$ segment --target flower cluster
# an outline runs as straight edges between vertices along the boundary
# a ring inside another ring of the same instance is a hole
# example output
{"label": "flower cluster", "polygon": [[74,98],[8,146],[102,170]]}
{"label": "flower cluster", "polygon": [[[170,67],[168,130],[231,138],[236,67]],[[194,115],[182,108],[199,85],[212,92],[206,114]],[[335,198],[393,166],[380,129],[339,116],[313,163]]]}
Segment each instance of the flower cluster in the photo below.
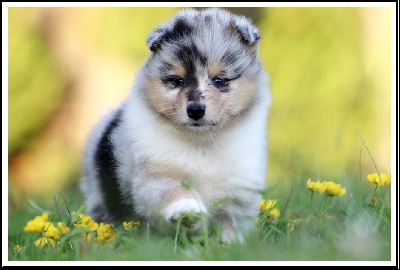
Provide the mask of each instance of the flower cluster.
{"label": "flower cluster", "polygon": [[[32,233],[38,233],[41,237],[34,242],[36,246],[41,247],[49,245],[54,247],[60,244],[60,238],[65,234],[69,233],[72,230],[62,222],[55,223],[48,221],[49,216],[46,212],[40,216],[35,216],[32,220],[28,221],[25,227],[23,228],[25,232]],[[116,236],[116,230],[112,224],[106,224],[101,222],[100,224],[93,221],[91,217],[80,213],[80,214],[73,212],[72,215],[74,222],[74,228],[85,228],[83,234],[87,242],[90,242],[94,236],[95,242],[100,244],[113,242]],[[131,230],[132,228],[136,228],[140,226],[140,221],[133,221],[125,222],[124,220],[123,225],[126,230]]]}
{"label": "flower cluster", "polygon": [[280,213],[279,209],[275,208],[274,206],[276,205],[277,201],[275,200],[268,200],[262,199],[260,202],[260,212],[263,213],[267,214],[273,218],[275,217],[279,217]]}
{"label": "flower cluster", "polygon": [[96,242],[99,243],[112,242],[114,239],[116,235],[116,233],[112,225],[110,224],[108,224],[100,223],[99,228],[98,226],[97,233]]}
{"label": "flower cluster", "polygon": [[54,246],[60,242],[58,241],[63,234],[70,232],[70,227],[66,226],[64,222],[57,222],[56,225],[52,222],[48,221],[49,216],[46,212],[40,216],[35,216],[32,220],[28,221],[25,227],[23,228],[25,232],[34,233],[40,233],[41,237],[36,241],[34,245],[43,247],[44,246],[50,244]]}
{"label": "flower cluster", "polygon": [[133,228],[140,226],[140,221],[135,221],[125,222],[124,220],[123,225],[125,230],[131,230]]}
{"label": "flower cluster", "polygon": [[45,213],[41,215],[43,216],[37,216],[32,220],[28,221],[27,225],[23,228],[25,232],[37,232],[41,233],[42,232],[45,225],[45,221],[46,223],[48,219],[48,215],[49,214]]}
{"label": "flower cluster", "polygon": [[389,186],[391,183],[391,176],[384,173],[380,173],[379,175],[376,173],[372,173],[374,174],[368,174],[367,177],[368,182],[373,183],[374,183],[378,186],[376,187]]}
{"label": "flower cluster", "polygon": [[331,181],[327,181],[319,182],[319,180],[316,181],[318,182],[312,182],[309,178],[307,182],[307,187],[310,191],[314,193],[315,192],[324,193],[329,196],[342,196],[346,193],[346,189],[341,187],[341,184],[336,184],[335,182]]}
{"label": "flower cluster", "polygon": [[89,228],[88,232],[86,232],[85,237],[87,242],[91,242],[92,234],[96,233],[97,235],[95,239],[97,243],[99,243],[112,242],[116,236],[116,232],[112,224],[107,224],[101,223],[99,224],[93,221],[90,216],[87,216],[83,214],[79,214],[77,219],[75,223],[74,222],[75,227],[82,228]]}

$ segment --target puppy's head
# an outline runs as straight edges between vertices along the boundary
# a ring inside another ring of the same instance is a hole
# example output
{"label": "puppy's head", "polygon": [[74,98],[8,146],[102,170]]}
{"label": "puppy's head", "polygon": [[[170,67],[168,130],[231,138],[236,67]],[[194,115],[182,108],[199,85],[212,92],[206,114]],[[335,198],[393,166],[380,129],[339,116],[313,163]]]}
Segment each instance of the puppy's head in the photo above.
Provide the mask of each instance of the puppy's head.
{"label": "puppy's head", "polygon": [[257,29],[244,17],[233,15],[222,9],[213,8],[202,11],[187,9],[180,12],[169,23],[162,25],[148,36],[147,41],[148,46],[152,53],[145,66],[146,84],[144,93],[150,106],[156,113],[175,125],[179,129],[200,132],[215,130],[222,128],[231,123],[252,105],[257,89],[258,77],[261,71],[261,65],[258,59],[258,44],[260,37]]}

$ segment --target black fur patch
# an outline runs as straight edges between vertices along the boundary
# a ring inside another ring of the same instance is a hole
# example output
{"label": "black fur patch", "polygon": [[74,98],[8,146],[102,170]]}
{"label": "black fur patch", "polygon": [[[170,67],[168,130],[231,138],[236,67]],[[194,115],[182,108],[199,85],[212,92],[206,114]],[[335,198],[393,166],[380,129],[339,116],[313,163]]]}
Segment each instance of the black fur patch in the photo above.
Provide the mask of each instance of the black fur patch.
{"label": "black fur patch", "polygon": [[121,111],[120,109],[115,115],[113,120],[109,123],[100,140],[97,146],[97,149],[95,155],[95,164],[97,165],[98,175],[100,182],[100,187],[104,197],[105,207],[107,210],[108,214],[113,220],[122,221],[129,216],[132,216],[133,212],[133,206],[123,201],[121,191],[118,182],[118,178],[116,170],[117,165],[115,157],[113,153],[113,145],[111,141],[111,135],[114,130],[120,123]]}
{"label": "black fur patch", "polygon": [[187,21],[181,18],[179,19],[177,19],[173,28],[172,31],[166,33],[164,37],[167,40],[165,41],[170,41],[182,38],[182,37],[191,35],[193,31],[192,27],[187,23]]}
{"label": "black fur patch", "polygon": [[175,23],[173,28],[169,31],[166,31],[162,36],[159,41],[153,49],[150,50],[155,51],[157,51],[159,47],[160,48],[162,43],[166,42],[166,43],[170,42],[174,42],[176,40],[182,39],[183,37],[191,35],[193,31],[192,27],[183,19],[181,18],[177,19]]}
{"label": "black fur patch", "polygon": [[192,46],[187,46],[185,45],[178,48],[175,52],[176,57],[178,61],[180,61],[182,65],[186,72],[185,78],[187,86],[191,87],[193,89],[197,89],[198,83],[195,75],[196,73],[196,66],[199,61],[204,67],[207,63],[207,58],[201,53],[199,51],[196,45],[193,44]]}
{"label": "black fur patch", "polygon": [[150,48],[151,51],[156,52],[160,49],[163,43],[173,42],[177,40],[182,39],[183,37],[191,35],[193,31],[192,27],[188,24],[186,20],[182,18],[180,18],[176,20],[176,21],[173,28],[170,30],[165,30],[165,28],[162,28],[155,30],[155,33],[160,33],[164,32],[160,38],[155,42],[154,42]]}
{"label": "black fur patch", "polygon": [[228,51],[222,56],[221,61],[223,62],[228,66],[232,65],[238,61],[238,53]]}
{"label": "black fur patch", "polygon": [[205,23],[208,25],[211,23],[212,17],[210,15],[206,15],[204,18]]}
{"label": "black fur patch", "polygon": [[200,52],[195,44],[193,44],[190,46],[184,45],[180,47],[179,48],[175,53],[178,59],[179,60],[180,60],[187,72],[191,71],[195,71],[195,64],[198,60],[203,67],[207,64],[207,57],[205,56],[201,53]]}

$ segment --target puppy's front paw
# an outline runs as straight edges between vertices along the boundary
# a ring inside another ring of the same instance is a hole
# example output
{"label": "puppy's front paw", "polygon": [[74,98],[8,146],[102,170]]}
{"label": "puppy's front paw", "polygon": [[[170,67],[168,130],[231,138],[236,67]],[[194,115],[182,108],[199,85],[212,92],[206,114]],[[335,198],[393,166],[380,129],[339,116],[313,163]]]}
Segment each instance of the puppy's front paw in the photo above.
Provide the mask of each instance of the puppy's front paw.
{"label": "puppy's front paw", "polygon": [[165,219],[173,223],[181,219],[183,225],[189,227],[199,219],[201,214],[207,213],[206,208],[202,202],[194,199],[181,199],[176,201],[165,208],[163,212]]}

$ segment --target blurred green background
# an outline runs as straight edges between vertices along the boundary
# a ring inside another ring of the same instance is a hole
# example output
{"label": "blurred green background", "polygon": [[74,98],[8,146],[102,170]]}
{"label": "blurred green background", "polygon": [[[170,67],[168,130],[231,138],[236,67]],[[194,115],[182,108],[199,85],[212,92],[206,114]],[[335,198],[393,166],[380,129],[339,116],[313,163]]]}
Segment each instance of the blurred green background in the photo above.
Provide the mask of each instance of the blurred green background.
{"label": "blurred green background", "polygon": [[[391,29],[390,8],[370,7],[272,8],[228,8],[233,12],[251,17],[261,32],[260,56],[271,79],[270,87],[273,95],[268,127],[269,146],[268,185],[276,185],[284,188],[294,182],[320,179],[340,182],[343,177],[360,174],[360,165],[363,174],[374,172],[374,167],[357,134],[356,128],[368,146],[380,170],[391,174],[391,61],[390,57]],[[148,33],[175,13],[179,8],[29,8],[9,7],[9,20],[8,159],[9,210],[13,211],[27,205],[27,198],[32,198],[44,203],[52,201],[54,194],[79,183],[83,147],[90,129],[107,110],[117,105],[128,95],[138,69],[149,55],[145,40]]]}

